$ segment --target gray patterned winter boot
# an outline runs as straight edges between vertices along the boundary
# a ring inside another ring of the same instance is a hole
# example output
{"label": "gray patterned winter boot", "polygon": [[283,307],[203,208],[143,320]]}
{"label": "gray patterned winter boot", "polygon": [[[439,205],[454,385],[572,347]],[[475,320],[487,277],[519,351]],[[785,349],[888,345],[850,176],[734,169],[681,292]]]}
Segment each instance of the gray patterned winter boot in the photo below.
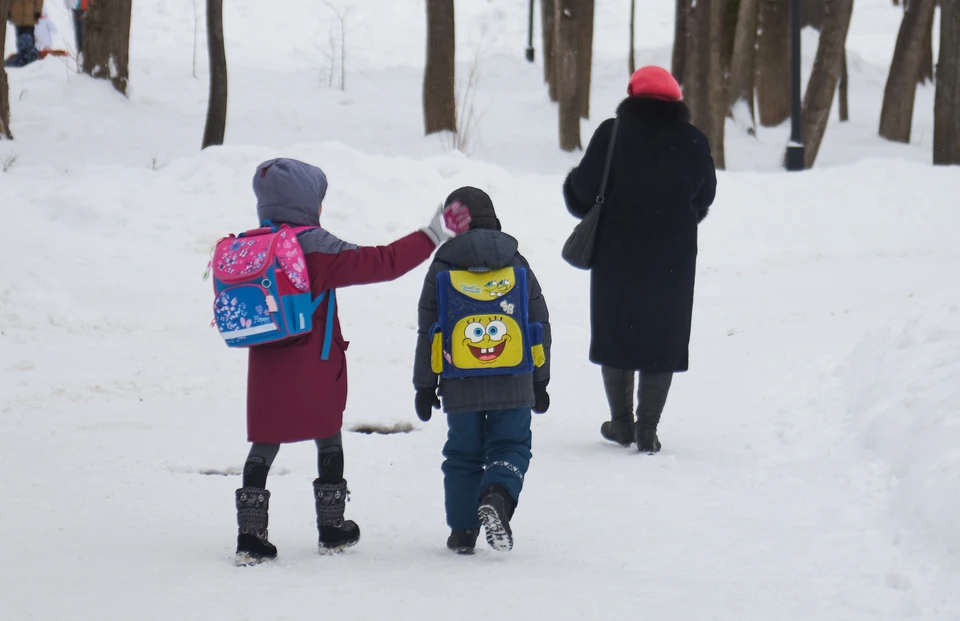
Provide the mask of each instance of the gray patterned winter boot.
{"label": "gray patterned winter boot", "polygon": [[357,524],[350,520],[344,520],[345,507],[349,494],[346,481],[342,480],[338,483],[323,483],[320,479],[316,479],[313,484],[319,536],[318,547],[320,554],[332,554],[353,546],[357,544],[360,538],[360,530]]}
{"label": "gray patterned winter boot", "polygon": [[238,526],[238,540],[236,556],[236,565],[241,566],[254,565],[264,561],[274,559],[277,555],[277,549],[268,540],[268,515],[270,492],[259,488],[241,488],[236,491],[236,502]]}

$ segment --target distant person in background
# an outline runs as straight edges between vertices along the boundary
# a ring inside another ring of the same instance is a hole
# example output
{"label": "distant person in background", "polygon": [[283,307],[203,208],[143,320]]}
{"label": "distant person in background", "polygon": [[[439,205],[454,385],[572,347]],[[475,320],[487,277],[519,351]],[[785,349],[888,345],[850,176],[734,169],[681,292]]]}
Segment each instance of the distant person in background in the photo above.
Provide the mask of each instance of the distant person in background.
{"label": "distant person in background", "polygon": [[16,53],[5,61],[5,67],[18,68],[25,66],[40,59],[40,54],[36,45],[35,28],[40,20],[43,9],[43,0],[13,0],[10,7],[8,18],[15,26],[16,38]]}
{"label": "distant person in background", "polygon": [[[620,120],[617,135],[613,137],[614,120],[606,120],[597,128],[579,165],[568,175],[563,188],[567,209],[578,218],[585,217],[598,197],[610,140],[615,140],[607,192],[601,209],[591,281],[591,361],[602,366],[602,375],[612,418],[600,427],[603,438],[627,446],[635,442],[639,451],[653,454],[662,448],[656,432],[675,372],[687,371],[696,268],[698,224],[704,219],[715,197],[717,179],[707,137],[690,123],[690,111],[682,99],[681,88],[668,71],[659,67],[643,67],[633,74],[628,87],[628,96],[616,110]],[[640,377],[635,421],[633,407],[633,392],[637,371]]]}
{"label": "distant person in background", "polygon": [[82,50],[84,30],[84,24],[83,20],[86,12],[89,6],[89,0],[68,0],[71,6],[71,11],[72,15],[76,46],[76,52],[78,57]]}

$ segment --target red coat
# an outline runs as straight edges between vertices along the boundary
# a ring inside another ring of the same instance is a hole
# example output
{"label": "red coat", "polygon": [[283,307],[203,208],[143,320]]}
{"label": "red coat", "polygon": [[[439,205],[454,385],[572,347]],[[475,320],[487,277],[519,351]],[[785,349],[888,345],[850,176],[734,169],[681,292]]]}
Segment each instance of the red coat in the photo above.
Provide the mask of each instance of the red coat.
{"label": "red coat", "polygon": [[[320,360],[328,306],[323,302],[313,317],[313,332],[294,341],[271,346],[254,347],[249,350],[247,416],[248,441],[265,443],[286,443],[330,437],[340,432],[347,398],[347,368],[345,354],[348,344],[343,338],[338,317],[335,312],[333,340],[328,361]],[[337,253],[309,252],[306,257],[312,292],[315,296],[326,290],[394,280],[423,263],[433,252],[434,244],[424,232],[416,232],[387,246],[344,249]]]}

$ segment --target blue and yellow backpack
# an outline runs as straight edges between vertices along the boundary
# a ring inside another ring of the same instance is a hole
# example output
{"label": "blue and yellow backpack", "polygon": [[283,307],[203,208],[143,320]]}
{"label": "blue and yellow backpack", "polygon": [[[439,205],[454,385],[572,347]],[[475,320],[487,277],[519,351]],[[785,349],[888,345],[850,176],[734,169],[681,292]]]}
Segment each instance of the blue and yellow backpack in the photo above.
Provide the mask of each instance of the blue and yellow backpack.
{"label": "blue and yellow backpack", "polygon": [[445,379],[504,375],[516,375],[528,373],[545,363],[541,324],[529,322],[527,274],[524,268],[507,267],[498,270],[486,271],[451,270],[437,274],[438,320],[432,328],[433,337],[431,361],[433,371]]}

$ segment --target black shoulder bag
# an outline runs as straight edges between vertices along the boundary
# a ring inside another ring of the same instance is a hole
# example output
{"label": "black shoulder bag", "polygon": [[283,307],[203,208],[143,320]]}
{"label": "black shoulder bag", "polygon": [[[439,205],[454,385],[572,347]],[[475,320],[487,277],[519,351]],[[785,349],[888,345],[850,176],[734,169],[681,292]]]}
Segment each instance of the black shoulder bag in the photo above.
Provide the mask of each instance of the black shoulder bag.
{"label": "black shoulder bag", "polygon": [[611,167],[619,122],[618,116],[614,122],[598,196],[594,205],[583,219],[575,228],[564,244],[562,251],[562,258],[575,268],[589,270],[593,265],[595,253],[595,246],[599,222],[601,207],[604,203],[607,185]]}

